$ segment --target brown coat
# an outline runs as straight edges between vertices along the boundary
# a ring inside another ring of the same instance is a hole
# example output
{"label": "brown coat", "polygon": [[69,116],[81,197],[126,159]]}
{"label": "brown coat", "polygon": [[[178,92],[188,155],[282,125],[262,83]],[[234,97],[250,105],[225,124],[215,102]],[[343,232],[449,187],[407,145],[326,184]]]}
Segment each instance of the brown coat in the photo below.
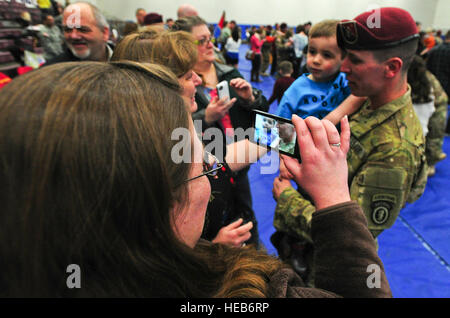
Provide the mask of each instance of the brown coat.
{"label": "brown coat", "polygon": [[[348,202],[315,212],[312,219],[312,237],[315,248],[315,288],[308,288],[297,274],[292,269],[283,269],[275,273],[270,280],[269,297],[278,298],[304,298],[337,297],[363,298],[376,297],[392,297],[390,287],[384,272],[383,264],[378,256],[374,239],[368,229],[366,219],[361,209],[356,202]],[[368,271],[368,267],[373,264],[380,267],[380,288],[369,288],[367,282],[372,282],[371,276],[374,272]]]}

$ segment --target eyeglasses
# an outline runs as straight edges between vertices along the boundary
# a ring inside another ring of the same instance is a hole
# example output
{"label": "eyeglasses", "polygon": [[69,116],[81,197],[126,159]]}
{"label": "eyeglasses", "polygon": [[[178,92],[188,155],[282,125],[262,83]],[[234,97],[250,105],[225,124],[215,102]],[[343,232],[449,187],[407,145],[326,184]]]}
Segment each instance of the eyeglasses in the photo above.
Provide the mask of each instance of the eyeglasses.
{"label": "eyeglasses", "polygon": [[223,168],[223,164],[219,162],[218,158],[213,155],[210,153],[205,151],[204,153],[203,160],[203,172],[202,174],[187,180],[184,182],[189,182],[204,176],[211,176],[217,178],[218,171]]}
{"label": "eyeglasses", "polygon": [[211,37],[205,37],[207,38],[203,38],[199,40],[196,40],[193,42],[199,46],[204,46],[210,43],[212,39]]}
{"label": "eyeglasses", "polygon": [[[359,39],[358,26],[356,21],[345,21],[338,23],[338,27],[343,40],[349,45],[353,46],[357,43]],[[420,37],[419,34],[414,34],[412,35],[397,41],[380,44],[377,44],[374,48],[369,46],[363,48],[365,49],[381,49],[393,47],[407,42]]]}

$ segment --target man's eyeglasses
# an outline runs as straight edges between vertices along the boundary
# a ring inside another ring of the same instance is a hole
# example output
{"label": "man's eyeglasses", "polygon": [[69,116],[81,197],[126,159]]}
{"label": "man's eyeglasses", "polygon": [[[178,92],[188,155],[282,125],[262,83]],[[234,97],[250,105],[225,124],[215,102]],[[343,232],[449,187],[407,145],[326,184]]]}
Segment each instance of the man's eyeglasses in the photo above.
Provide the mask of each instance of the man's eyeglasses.
{"label": "man's eyeglasses", "polygon": [[199,40],[195,40],[194,42],[199,46],[204,46],[210,43],[212,39],[211,37],[206,37],[208,38],[203,38]]}
{"label": "man's eyeglasses", "polygon": [[223,168],[223,164],[219,162],[218,158],[213,155],[210,153],[205,151],[204,153],[203,160],[203,173],[200,175],[189,179],[184,182],[189,182],[204,176],[211,176],[217,178],[218,171]]}

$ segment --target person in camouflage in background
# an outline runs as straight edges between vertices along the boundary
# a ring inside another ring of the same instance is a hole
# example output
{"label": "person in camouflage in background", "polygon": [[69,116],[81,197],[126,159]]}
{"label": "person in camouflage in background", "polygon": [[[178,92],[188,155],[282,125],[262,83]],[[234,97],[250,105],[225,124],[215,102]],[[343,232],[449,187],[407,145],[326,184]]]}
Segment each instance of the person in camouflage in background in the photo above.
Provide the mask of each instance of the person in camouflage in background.
{"label": "person in camouflage in background", "polygon": [[[415,21],[407,11],[396,8],[383,8],[370,12],[365,12],[353,20],[344,20],[339,23],[337,33],[339,47],[347,50],[347,55],[341,67],[341,71],[345,72],[353,95],[362,97],[367,95],[368,101],[350,117],[351,137],[350,150],[348,154],[349,182],[352,200],[357,201],[364,211],[371,232],[375,239],[383,230],[392,226],[406,202],[413,202],[419,198],[424,191],[427,180],[427,169],[424,140],[421,125],[413,108],[411,98],[411,89],[407,82],[407,72],[417,47],[419,36]],[[274,219],[274,225],[277,231],[270,239],[279,252],[281,258],[285,257],[308,282],[313,286],[312,256],[313,244],[310,234],[311,217],[316,208],[305,196],[291,187],[290,182],[281,176],[275,179],[273,193],[277,203]]]}
{"label": "person in camouflage in background", "polygon": [[427,71],[426,74],[433,88],[435,111],[429,120],[428,127],[428,133],[426,136],[426,155],[428,167],[428,176],[433,176],[435,173],[435,165],[440,161],[445,159],[446,155],[442,150],[445,133],[447,116],[448,106],[448,97],[442,86],[436,77],[431,72]]}
{"label": "person in camouflage in background", "polygon": [[416,55],[409,69],[407,79],[412,91],[412,98],[413,106],[421,123],[426,141],[425,148],[428,167],[428,177],[435,175],[435,164],[446,158],[446,154],[442,152],[443,142],[445,134],[445,128],[446,122],[448,97],[441,84],[437,78],[427,69],[425,61],[422,57]]}

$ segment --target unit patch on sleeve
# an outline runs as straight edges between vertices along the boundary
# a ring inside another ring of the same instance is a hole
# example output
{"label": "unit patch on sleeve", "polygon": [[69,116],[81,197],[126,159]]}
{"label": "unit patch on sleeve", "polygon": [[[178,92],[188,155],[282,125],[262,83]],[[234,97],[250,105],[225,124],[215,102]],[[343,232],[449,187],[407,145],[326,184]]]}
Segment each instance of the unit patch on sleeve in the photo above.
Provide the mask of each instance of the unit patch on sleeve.
{"label": "unit patch on sleeve", "polygon": [[394,195],[386,194],[377,194],[372,197],[372,215],[371,217],[373,222],[377,225],[383,225],[388,221],[391,214],[391,209],[395,206],[396,202],[396,198]]}

